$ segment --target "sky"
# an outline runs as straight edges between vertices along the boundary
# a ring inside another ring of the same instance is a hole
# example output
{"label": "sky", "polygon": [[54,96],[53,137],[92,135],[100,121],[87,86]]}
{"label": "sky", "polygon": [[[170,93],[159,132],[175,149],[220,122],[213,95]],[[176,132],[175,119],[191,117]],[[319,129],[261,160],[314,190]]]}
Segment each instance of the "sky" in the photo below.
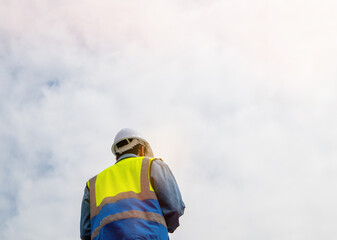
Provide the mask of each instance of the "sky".
{"label": "sky", "polygon": [[68,1],[0,0],[0,183],[0,238],[6,240],[79,239],[80,206],[86,181],[116,161],[110,150],[116,132],[125,127],[135,128],[146,136],[156,156],[162,158],[170,167],[179,185],[186,207],[185,215],[180,219],[181,226],[169,237],[173,240],[200,239],[261,240],[335,240],[337,236],[337,126],[337,2],[332,0],[320,1],[238,0],[136,1],[78,0]]}

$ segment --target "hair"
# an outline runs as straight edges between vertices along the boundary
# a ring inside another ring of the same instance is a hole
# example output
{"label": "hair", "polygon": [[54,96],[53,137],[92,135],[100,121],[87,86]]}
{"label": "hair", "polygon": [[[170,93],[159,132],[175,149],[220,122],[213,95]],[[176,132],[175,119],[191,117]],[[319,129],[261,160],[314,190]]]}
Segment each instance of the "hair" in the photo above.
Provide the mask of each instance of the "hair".
{"label": "hair", "polygon": [[[141,146],[143,146],[142,144],[138,144],[136,145],[132,148],[121,153],[116,153],[117,160],[120,156],[121,156],[125,154],[129,154],[127,153],[138,155],[138,152]],[[125,139],[121,141],[116,144],[117,147],[120,148],[128,144],[133,140],[132,138],[127,140],[129,140],[129,142]]]}

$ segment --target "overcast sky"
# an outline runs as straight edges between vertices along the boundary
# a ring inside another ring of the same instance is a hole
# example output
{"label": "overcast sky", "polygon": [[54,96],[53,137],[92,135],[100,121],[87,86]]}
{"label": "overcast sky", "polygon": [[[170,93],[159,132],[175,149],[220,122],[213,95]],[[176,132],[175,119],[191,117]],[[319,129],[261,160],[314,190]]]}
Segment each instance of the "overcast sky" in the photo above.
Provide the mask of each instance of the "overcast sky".
{"label": "overcast sky", "polygon": [[156,156],[163,158],[175,175],[187,207],[179,229],[171,236],[172,240],[200,239],[259,240],[337,240],[337,105],[337,2],[333,0],[319,1],[235,0],[139,1],[76,0],[68,1],[0,0],[0,183],[0,239],[10,240],[79,239],[80,205],[86,181],[115,162],[110,147],[117,131],[124,127],[133,127],[146,135]]}

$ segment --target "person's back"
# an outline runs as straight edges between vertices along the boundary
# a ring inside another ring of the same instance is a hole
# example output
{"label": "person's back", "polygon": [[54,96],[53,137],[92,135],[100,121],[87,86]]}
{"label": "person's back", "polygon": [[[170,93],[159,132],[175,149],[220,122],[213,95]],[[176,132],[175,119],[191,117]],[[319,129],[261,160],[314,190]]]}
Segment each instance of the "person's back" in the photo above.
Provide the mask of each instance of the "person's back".
{"label": "person's back", "polygon": [[[159,159],[151,157],[144,157],[147,150],[147,155],[151,155],[152,151],[148,143],[143,143],[144,140],[140,138],[140,144],[133,142],[138,135],[135,135],[133,130],[127,129],[123,129],[125,136],[125,131],[129,137],[120,137],[116,136],[112,151],[117,156],[117,160],[116,164],[106,169],[88,181],[82,203],[81,228],[81,239],[123,239],[127,240],[136,239],[149,239],[168,240],[168,232],[173,232],[179,225],[179,217],[183,214],[185,206],[181,198],[180,192],[173,176],[167,165]],[[118,144],[124,140],[127,139],[126,143]],[[145,152],[145,145],[147,148]]]}

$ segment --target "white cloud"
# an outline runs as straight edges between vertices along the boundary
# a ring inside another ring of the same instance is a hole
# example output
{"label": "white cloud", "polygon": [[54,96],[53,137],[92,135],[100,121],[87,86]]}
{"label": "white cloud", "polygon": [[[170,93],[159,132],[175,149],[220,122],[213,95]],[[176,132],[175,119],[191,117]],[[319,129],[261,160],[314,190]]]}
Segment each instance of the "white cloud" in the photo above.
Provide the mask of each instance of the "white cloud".
{"label": "white cloud", "polygon": [[80,206],[85,181],[114,161],[109,149],[115,134],[122,127],[134,127],[148,135],[155,153],[170,165],[180,185],[187,208],[179,229],[171,239],[319,239],[335,239],[337,235],[335,228],[337,211],[334,205],[337,195],[333,190],[337,182],[336,145],[336,70],[336,15],[334,2],[302,1],[285,2],[275,1],[192,1],[182,2],[84,1],[60,2],[12,1],[0,2],[0,111],[1,115],[0,124],[0,179],[4,186],[0,189],[0,238],[5,239],[78,239]]}

